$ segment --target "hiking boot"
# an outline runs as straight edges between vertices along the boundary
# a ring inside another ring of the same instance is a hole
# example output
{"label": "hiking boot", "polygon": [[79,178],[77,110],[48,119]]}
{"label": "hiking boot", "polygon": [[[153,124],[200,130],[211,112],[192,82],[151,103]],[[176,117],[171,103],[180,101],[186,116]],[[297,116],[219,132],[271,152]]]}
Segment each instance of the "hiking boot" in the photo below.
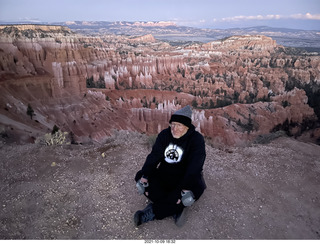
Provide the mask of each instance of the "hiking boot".
{"label": "hiking boot", "polygon": [[186,220],[186,216],[187,208],[182,208],[184,209],[180,212],[182,213],[176,214],[173,216],[175,221],[176,226],[181,227],[185,224]]}
{"label": "hiking boot", "polygon": [[146,222],[154,220],[155,216],[153,212],[152,203],[149,203],[146,208],[142,210],[137,211],[134,215],[134,222],[137,227],[143,223],[147,223]]}

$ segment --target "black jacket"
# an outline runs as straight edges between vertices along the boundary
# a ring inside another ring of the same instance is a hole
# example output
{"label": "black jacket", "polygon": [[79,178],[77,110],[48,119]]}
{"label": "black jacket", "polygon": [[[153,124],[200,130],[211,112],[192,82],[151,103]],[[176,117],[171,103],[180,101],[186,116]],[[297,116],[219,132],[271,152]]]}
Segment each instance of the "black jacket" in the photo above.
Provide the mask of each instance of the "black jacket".
{"label": "black jacket", "polygon": [[172,191],[174,195],[180,194],[182,189],[190,190],[194,193],[196,200],[200,197],[206,187],[206,185],[202,175],[203,167],[206,156],[204,138],[199,132],[195,131],[195,127],[192,125],[184,136],[178,139],[173,138],[170,127],[160,132],[153,147],[151,152],[147,157],[142,169],[137,173],[135,179],[136,181],[140,179],[142,175],[147,178],[157,177],[168,191]]}

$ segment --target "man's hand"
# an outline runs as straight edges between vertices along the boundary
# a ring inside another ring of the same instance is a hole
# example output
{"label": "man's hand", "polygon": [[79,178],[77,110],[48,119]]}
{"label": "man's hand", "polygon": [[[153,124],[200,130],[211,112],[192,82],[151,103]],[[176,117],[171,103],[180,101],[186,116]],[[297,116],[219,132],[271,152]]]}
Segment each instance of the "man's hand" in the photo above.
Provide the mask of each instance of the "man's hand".
{"label": "man's hand", "polygon": [[148,179],[141,177],[140,181],[142,182],[140,183],[147,183],[148,181]]}
{"label": "man's hand", "polygon": [[[177,204],[181,203],[181,199],[178,199]],[[183,192],[187,192],[191,190],[182,190]]]}
{"label": "man's hand", "polygon": [[[148,179],[141,177],[140,182],[143,183],[148,183]],[[148,192],[145,192],[145,195],[148,196]]]}
{"label": "man's hand", "polygon": [[[179,200],[175,203],[177,204],[180,204],[181,203],[181,199],[177,199]],[[189,190],[184,190],[184,189],[181,191],[186,192],[191,191]]]}

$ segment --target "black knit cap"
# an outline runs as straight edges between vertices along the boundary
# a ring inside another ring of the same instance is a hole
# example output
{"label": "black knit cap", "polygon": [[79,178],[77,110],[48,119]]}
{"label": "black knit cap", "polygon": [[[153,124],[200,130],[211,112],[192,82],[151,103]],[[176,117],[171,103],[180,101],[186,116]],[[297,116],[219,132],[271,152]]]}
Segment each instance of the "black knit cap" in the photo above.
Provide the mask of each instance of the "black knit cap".
{"label": "black knit cap", "polygon": [[176,122],[177,122],[181,123],[190,128],[190,127],[192,123],[192,111],[190,106],[188,105],[177,111],[172,115],[170,120],[169,123]]}

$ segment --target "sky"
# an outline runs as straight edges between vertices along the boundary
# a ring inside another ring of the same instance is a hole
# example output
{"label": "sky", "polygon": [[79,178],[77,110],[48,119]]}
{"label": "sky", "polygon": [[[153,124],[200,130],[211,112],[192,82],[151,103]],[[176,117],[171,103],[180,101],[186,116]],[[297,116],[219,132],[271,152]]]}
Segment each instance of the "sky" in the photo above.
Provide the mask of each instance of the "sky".
{"label": "sky", "polygon": [[222,29],[240,27],[266,26],[310,30],[320,30],[320,0],[0,0],[0,22],[17,22],[21,21],[46,22],[85,21],[173,21],[178,25],[202,28],[215,28]]}

